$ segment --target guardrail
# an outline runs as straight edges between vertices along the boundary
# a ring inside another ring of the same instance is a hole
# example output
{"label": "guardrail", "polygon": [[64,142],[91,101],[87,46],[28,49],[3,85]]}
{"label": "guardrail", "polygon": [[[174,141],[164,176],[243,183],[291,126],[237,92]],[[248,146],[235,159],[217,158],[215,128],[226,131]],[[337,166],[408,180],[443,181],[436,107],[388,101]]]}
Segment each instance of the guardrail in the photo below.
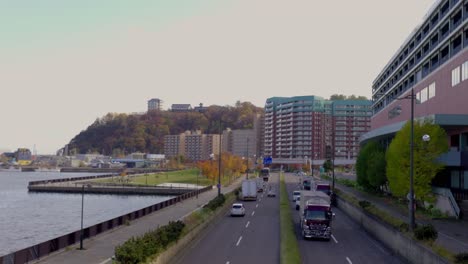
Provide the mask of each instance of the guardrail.
{"label": "guardrail", "polygon": [[[4,256],[0,256],[0,263],[5,264],[22,264],[30,261],[37,260],[52,253],[65,248],[79,242],[81,229],[68,234],[22,249]],[[126,214],[88,227],[83,230],[85,239],[92,237],[127,223],[129,221],[134,220],[186,199],[190,198],[208,190],[212,189],[212,185],[207,187],[189,192],[183,194],[173,198]]]}

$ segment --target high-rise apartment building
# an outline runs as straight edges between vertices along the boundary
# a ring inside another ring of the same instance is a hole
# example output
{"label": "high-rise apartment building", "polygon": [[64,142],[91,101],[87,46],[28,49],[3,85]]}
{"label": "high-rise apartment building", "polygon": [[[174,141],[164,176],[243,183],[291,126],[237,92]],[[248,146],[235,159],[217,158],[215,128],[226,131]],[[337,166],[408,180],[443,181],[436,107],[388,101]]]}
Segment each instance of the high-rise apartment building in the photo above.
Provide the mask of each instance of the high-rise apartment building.
{"label": "high-rise apartment building", "polygon": [[372,95],[373,101],[372,108],[371,131],[365,134],[361,139],[363,143],[372,140],[378,140],[387,144],[411,117],[411,104],[414,103],[413,111],[415,122],[422,120],[428,120],[443,127],[448,135],[447,141],[450,147],[450,152],[438,158],[446,164],[446,169],[437,175],[434,184],[439,186],[451,188],[455,196],[468,189],[468,105],[466,101],[468,94],[468,0],[440,0],[435,3],[422,22],[410,35],[375,79],[372,86]]}
{"label": "high-rise apartment building", "polygon": [[302,159],[306,157],[312,159],[330,159],[333,150],[336,157],[354,159],[357,155],[360,135],[369,130],[370,110],[371,102],[367,100],[348,100],[330,101],[317,96],[299,96],[295,97],[275,97],[267,99],[265,107],[264,155],[282,159]]}

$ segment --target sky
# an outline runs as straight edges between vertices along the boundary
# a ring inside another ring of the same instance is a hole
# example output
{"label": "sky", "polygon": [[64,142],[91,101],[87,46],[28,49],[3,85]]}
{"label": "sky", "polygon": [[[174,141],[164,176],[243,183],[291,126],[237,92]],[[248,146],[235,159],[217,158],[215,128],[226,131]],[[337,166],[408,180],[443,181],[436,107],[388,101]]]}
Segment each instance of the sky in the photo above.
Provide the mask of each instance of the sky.
{"label": "sky", "polygon": [[370,98],[372,82],[414,29],[419,25],[435,0],[344,0],[330,1],[308,0],[147,0],[132,1],[116,0],[0,0],[0,109],[2,116],[0,135],[0,151],[13,151],[20,147],[27,147],[39,154],[53,154],[98,118],[108,113],[125,113],[144,112],[151,97],[162,99],[164,110],[176,103],[214,105],[234,105],[236,101],[247,101],[262,108],[268,97],[314,95],[326,98],[333,94],[360,95]]}

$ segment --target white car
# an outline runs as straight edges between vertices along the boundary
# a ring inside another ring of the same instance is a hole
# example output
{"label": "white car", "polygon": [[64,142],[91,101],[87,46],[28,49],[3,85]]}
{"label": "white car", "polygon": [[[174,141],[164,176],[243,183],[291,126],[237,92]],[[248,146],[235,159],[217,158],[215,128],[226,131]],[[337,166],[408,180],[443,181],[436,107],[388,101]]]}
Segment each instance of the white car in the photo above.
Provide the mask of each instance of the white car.
{"label": "white car", "polygon": [[300,197],[301,192],[299,191],[293,191],[292,201],[295,202],[298,197]]}
{"label": "white car", "polygon": [[245,216],[245,209],[242,203],[235,203],[232,205],[231,212],[231,216]]}
{"label": "white car", "polygon": [[300,209],[300,196],[296,198],[295,203],[295,209],[298,210]]}

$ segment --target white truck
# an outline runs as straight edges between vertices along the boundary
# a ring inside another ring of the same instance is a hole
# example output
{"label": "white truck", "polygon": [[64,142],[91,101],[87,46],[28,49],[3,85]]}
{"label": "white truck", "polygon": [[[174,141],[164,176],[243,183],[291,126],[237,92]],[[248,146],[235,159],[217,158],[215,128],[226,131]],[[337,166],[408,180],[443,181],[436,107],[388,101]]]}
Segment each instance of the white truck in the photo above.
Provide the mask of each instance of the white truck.
{"label": "white truck", "polygon": [[301,191],[299,212],[300,216],[300,225],[303,238],[322,238],[328,240],[330,240],[332,232],[332,219],[334,215],[331,209],[331,204],[330,197],[326,194],[320,191]]}
{"label": "white truck", "polygon": [[243,180],[242,183],[242,191],[241,195],[242,195],[241,199],[244,200],[257,200],[257,182],[255,179],[251,179],[249,180]]}

